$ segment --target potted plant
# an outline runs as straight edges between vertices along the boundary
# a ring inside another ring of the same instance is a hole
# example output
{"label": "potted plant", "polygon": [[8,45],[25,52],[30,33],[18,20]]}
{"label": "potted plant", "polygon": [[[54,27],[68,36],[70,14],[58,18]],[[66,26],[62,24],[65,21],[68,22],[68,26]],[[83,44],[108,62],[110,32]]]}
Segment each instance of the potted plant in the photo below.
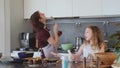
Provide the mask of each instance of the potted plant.
{"label": "potted plant", "polygon": [[[113,51],[118,55],[118,58],[116,59],[116,63],[120,63],[120,30],[117,30],[119,31],[115,31],[117,32],[109,36],[108,40],[110,41],[108,43],[112,44],[110,45],[112,46],[108,46],[114,49]],[[120,24],[114,24],[118,27],[120,27]]]}

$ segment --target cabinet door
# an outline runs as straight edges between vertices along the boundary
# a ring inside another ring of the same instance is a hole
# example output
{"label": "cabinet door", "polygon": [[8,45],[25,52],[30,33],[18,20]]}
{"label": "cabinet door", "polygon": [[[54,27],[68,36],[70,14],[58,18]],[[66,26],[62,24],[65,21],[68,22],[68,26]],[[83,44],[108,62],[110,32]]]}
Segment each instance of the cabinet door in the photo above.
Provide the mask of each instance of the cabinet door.
{"label": "cabinet door", "polygon": [[46,15],[46,0],[24,0],[24,18],[27,19],[25,18],[30,18],[31,14],[38,10],[41,12],[45,13]]}
{"label": "cabinet door", "polygon": [[73,0],[73,16],[79,16],[79,0]]}
{"label": "cabinet door", "polygon": [[[102,12],[101,7],[101,0],[73,0],[73,15],[77,15],[77,12],[79,16],[94,16],[101,15]],[[78,11],[77,9],[78,7]]]}
{"label": "cabinet door", "polygon": [[102,0],[102,4],[103,6],[102,7],[103,15],[120,15],[120,0]]}
{"label": "cabinet door", "polygon": [[52,17],[50,16],[57,17],[65,17],[72,16],[72,0],[47,0],[47,17]]}

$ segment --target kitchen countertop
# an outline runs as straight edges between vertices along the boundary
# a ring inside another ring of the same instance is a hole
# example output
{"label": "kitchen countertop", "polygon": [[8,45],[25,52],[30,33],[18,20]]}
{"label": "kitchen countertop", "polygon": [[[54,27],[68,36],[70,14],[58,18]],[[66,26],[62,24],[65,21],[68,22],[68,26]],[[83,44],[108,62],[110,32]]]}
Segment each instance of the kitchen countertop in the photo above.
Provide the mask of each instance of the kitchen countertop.
{"label": "kitchen countertop", "polygon": [[[0,68],[31,68],[27,65],[29,64],[21,63],[0,63]],[[62,64],[55,64],[57,65],[53,64],[49,64],[45,66],[39,65],[41,66],[33,67],[34,68],[62,68],[61,65]],[[70,64],[69,62],[68,67],[69,68],[81,68],[81,66],[78,62],[78,64],[73,63],[75,64]]]}
{"label": "kitchen countertop", "polygon": [[[42,65],[35,67],[29,67],[27,63],[4,63],[0,62],[0,68],[62,68],[60,63],[58,64],[53,64],[49,63],[48,65],[42,66]],[[68,63],[68,68],[83,68],[83,67],[82,63]],[[87,68],[90,68],[89,65],[90,64],[87,64]],[[111,68],[110,66],[109,68]]]}

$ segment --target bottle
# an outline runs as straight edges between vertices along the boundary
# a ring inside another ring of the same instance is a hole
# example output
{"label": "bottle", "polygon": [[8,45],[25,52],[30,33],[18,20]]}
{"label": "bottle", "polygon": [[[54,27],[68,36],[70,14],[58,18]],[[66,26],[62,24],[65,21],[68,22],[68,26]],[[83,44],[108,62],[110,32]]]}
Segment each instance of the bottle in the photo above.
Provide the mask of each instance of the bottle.
{"label": "bottle", "polygon": [[61,57],[62,63],[62,68],[67,68],[68,64],[68,57],[67,56],[63,56]]}
{"label": "bottle", "polygon": [[83,68],[86,68],[86,57],[84,57],[83,60]]}

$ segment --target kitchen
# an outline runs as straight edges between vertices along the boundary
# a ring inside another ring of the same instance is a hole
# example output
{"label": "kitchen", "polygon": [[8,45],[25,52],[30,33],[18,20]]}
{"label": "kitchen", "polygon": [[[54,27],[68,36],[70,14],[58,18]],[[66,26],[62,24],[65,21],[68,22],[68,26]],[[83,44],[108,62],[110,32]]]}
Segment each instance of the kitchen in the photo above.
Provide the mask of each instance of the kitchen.
{"label": "kitchen", "polygon": [[[116,30],[116,27],[112,25],[108,26],[109,22],[118,22],[118,24],[120,20],[119,15],[119,9],[120,9],[119,5],[119,1],[117,2],[116,0],[116,3],[111,1],[110,3],[105,0],[107,4],[102,5],[104,6],[106,5],[108,6],[103,9],[108,8],[106,9],[108,10],[103,12],[108,14],[106,15],[101,16],[100,8],[96,7],[95,8],[93,3],[92,7],[94,8],[90,10],[95,12],[92,13],[96,13],[97,14],[87,13],[83,13],[85,11],[81,11],[81,12],[83,15],[81,15],[77,12],[79,11],[80,12],[80,10],[78,10],[77,7],[79,8],[83,7],[82,8],[81,10],[82,10],[89,11],[87,10],[91,8],[86,8],[90,6],[88,5],[79,7],[77,3],[80,3],[78,2],[73,2],[77,5],[74,5],[75,8],[74,9],[75,12],[73,12],[69,6],[72,7],[71,6],[72,3],[69,4],[68,7],[65,8],[64,9],[68,8],[67,11],[62,11],[66,13],[63,14],[62,12],[58,12],[63,10],[62,9],[61,7],[55,7],[51,10],[50,9],[52,8],[48,8],[49,12],[51,12],[51,14],[48,13],[48,17],[50,17],[52,15],[54,16],[52,17],[59,16],[58,19],[55,19],[56,22],[60,23],[60,29],[64,32],[60,39],[61,41],[64,37],[64,41],[67,42],[73,42],[71,43],[75,44],[75,37],[79,35],[82,30],[82,33],[85,26],[82,26],[87,24],[85,23],[89,23],[90,25],[89,21],[94,22],[93,24],[100,25],[100,27],[103,31],[105,30],[105,39],[107,39],[106,35],[107,36],[112,33],[116,31],[113,30]],[[6,7],[2,9],[6,10],[1,13],[2,14],[4,14],[5,11],[5,17],[2,18],[6,18],[2,20],[6,22],[6,24],[2,23],[1,31],[4,31],[0,33],[4,33],[0,36],[1,38],[1,47],[0,51],[4,52],[5,57],[6,56],[10,56],[10,52],[15,49],[20,47],[19,41],[18,39],[18,35],[22,32],[32,32],[32,29],[29,23],[28,23],[29,21],[25,19],[24,21],[24,5],[23,0],[17,1],[19,0],[5,0],[5,6]],[[67,30],[72,28],[73,30],[74,31],[70,33],[72,33],[69,37],[65,35],[68,35],[66,34],[65,34]],[[101,5],[99,4],[101,0],[95,0],[92,2],[96,2],[95,4]],[[50,20],[48,20],[48,24],[50,23],[54,23],[54,21]],[[73,16],[77,17],[75,16],[79,15],[82,17],[74,18],[73,17]],[[104,22],[106,27],[107,26],[110,28],[103,28],[104,26]],[[63,18],[65,15],[69,17],[67,18]],[[62,27],[64,27],[64,25],[66,30],[63,30]],[[54,11],[53,9],[56,9],[56,12],[52,12]],[[2,1],[0,5],[4,4]],[[67,3],[65,1],[63,6]],[[110,5],[113,3],[115,3],[115,5]],[[56,5],[59,5],[57,2]],[[50,7],[53,7],[51,6],[47,5]],[[94,15],[93,17],[90,15]],[[85,4],[89,4],[89,1],[88,3]],[[75,32],[78,32],[80,33],[76,33]],[[60,42],[64,43],[63,41]],[[75,34],[73,36],[74,32]],[[61,2],[63,3],[62,0]],[[56,0],[52,0],[54,1]],[[71,1],[73,0],[69,0]],[[49,3],[51,3],[50,1]],[[100,5],[99,7],[101,7]],[[42,6],[41,8],[43,8]],[[108,31],[106,31],[107,29]],[[84,34],[80,34],[82,35]],[[114,8],[111,8],[112,7]],[[107,12],[108,11],[110,12]],[[115,13],[117,14],[114,14]],[[96,16],[97,15],[99,16]],[[99,23],[96,23],[97,22]],[[100,23],[101,22],[103,23]],[[68,24],[69,23],[71,24]],[[76,25],[77,24],[79,25]],[[111,31],[112,30],[114,31]],[[107,35],[106,33],[107,32]]]}

